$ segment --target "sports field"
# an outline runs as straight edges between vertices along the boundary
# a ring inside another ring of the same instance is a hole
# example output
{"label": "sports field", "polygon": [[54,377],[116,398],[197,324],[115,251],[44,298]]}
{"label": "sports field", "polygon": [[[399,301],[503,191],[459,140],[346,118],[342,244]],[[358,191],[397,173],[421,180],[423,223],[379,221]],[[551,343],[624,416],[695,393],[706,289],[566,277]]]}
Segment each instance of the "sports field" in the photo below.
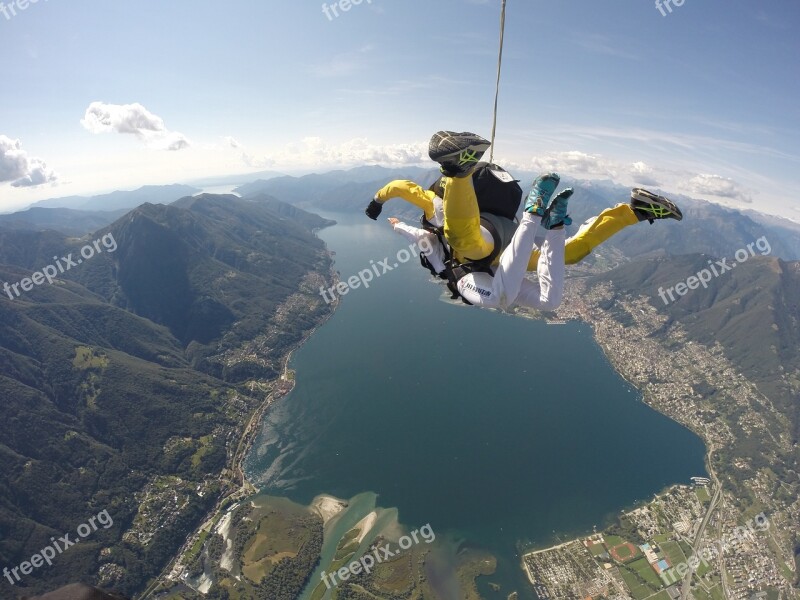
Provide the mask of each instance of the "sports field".
{"label": "sports field", "polygon": [[620,574],[636,600],[642,600],[651,596],[660,590],[664,587],[660,579],[646,559],[642,557],[620,568]]}
{"label": "sports field", "polygon": [[624,542],[611,548],[609,552],[612,557],[618,562],[625,563],[630,561],[640,556],[641,554],[640,550],[635,546],[628,542]]}

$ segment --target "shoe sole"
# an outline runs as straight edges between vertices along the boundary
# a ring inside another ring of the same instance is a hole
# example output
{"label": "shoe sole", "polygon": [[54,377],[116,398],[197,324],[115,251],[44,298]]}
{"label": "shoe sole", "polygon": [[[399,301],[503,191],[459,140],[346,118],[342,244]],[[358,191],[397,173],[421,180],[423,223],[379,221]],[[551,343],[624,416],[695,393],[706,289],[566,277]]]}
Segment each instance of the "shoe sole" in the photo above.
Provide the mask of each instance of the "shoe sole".
{"label": "shoe sole", "polygon": [[[632,200],[651,205],[650,208],[640,206],[634,207],[644,212],[653,212],[653,218],[672,218],[679,221],[683,219],[683,215],[680,209],[672,202],[666,198],[640,188],[634,188],[631,195]],[[655,206],[662,210],[651,208]]]}
{"label": "shoe sole", "polygon": [[[566,210],[568,207],[568,203],[574,192],[571,188],[567,188],[554,197],[545,211],[542,220],[542,225],[544,228],[549,230],[560,225],[570,226],[572,224],[572,220],[568,214],[566,214]],[[565,213],[562,218],[558,221],[551,223],[552,210],[557,204],[562,202],[565,206]]]}
{"label": "shoe sole", "polygon": [[480,144],[478,145],[471,145],[467,148],[455,151],[437,158],[435,162],[442,164],[453,164],[462,167],[469,164],[475,164],[479,163],[483,155],[490,146],[487,144]]}
{"label": "shoe sole", "polygon": [[432,160],[441,164],[455,164],[462,166],[471,163],[477,163],[485,152],[491,146],[490,142],[478,136],[474,136],[474,142],[469,144],[465,147],[456,143],[459,136],[453,135],[454,136],[442,137],[437,144],[437,149],[443,146],[450,152],[434,155],[434,153],[429,147],[429,155]]}

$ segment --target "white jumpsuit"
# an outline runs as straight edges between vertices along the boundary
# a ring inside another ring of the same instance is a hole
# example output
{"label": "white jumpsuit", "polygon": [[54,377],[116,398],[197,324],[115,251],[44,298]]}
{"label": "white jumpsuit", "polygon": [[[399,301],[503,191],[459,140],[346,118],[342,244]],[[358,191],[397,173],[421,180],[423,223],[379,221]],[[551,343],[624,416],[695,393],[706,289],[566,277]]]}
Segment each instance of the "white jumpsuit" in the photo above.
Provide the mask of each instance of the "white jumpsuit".
{"label": "white jumpsuit", "polygon": [[501,255],[499,263],[494,269],[494,276],[487,273],[471,273],[458,281],[458,289],[462,296],[473,305],[494,308],[508,309],[515,305],[546,311],[555,310],[561,303],[563,297],[565,274],[565,265],[564,261],[566,228],[550,230],[546,232],[538,263],[538,283],[527,280],[525,276],[529,259],[535,244],[535,239],[541,220],[539,216],[525,213],[509,245]]}
{"label": "white jumpsuit", "polygon": [[[549,312],[560,306],[563,296],[565,276],[565,242],[566,232],[564,228],[546,231],[538,263],[538,284],[525,279],[528,262],[535,245],[535,240],[541,217],[525,213],[508,247],[501,254],[499,263],[494,269],[494,275],[487,273],[471,273],[458,281],[458,292],[471,304],[478,306],[507,309],[516,305]],[[402,222],[395,225],[393,229],[411,241],[427,240],[432,251],[425,254],[432,266],[439,272],[444,270],[444,252],[435,235],[420,228],[409,226]]]}

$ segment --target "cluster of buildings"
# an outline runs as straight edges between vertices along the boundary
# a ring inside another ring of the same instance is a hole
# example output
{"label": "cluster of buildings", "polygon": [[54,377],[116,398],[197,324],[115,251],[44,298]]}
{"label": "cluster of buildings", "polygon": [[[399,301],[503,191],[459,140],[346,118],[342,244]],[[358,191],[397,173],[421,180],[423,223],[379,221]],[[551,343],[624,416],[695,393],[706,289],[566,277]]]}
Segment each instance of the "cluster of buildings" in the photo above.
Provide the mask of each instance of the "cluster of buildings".
{"label": "cluster of buildings", "polygon": [[643,553],[651,566],[659,576],[673,566],[672,565],[669,560],[661,551],[657,546],[651,546],[648,542],[639,546],[640,549]]}
{"label": "cluster of buildings", "polygon": [[528,553],[523,556],[523,566],[539,600],[580,600],[597,596],[608,595],[613,583],[603,568],[586,549],[582,540],[575,540],[545,550]]}
{"label": "cluster of buildings", "polygon": [[634,594],[629,586],[634,569],[641,573],[645,561],[655,574],[648,595],[678,600],[684,575],[695,572],[689,599],[696,600],[721,597],[730,600],[750,600],[767,589],[785,590],[785,583],[771,556],[767,537],[769,525],[764,523],[754,528],[741,526],[735,517],[737,513],[730,507],[716,510],[704,533],[705,542],[697,552],[692,551],[694,539],[708,507],[708,494],[704,487],[681,485],[670,488],[647,504],[624,514],[622,518],[632,525],[643,542],[635,545],[626,540],[601,533],[523,555],[523,565],[539,600],[561,599],[594,600],[612,598],[616,600],[645,598],[641,588]]}

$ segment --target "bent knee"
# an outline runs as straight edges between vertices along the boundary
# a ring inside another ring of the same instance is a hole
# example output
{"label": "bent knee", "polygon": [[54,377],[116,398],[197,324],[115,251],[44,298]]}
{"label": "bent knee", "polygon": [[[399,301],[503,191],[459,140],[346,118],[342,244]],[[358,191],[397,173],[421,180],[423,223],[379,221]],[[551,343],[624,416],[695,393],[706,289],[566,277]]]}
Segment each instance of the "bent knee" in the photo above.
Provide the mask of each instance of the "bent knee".
{"label": "bent knee", "polygon": [[540,310],[545,311],[554,311],[559,308],[562,303],[563,299],[563,291],[558,293],[550,295],[548,298],[542,298]]}

